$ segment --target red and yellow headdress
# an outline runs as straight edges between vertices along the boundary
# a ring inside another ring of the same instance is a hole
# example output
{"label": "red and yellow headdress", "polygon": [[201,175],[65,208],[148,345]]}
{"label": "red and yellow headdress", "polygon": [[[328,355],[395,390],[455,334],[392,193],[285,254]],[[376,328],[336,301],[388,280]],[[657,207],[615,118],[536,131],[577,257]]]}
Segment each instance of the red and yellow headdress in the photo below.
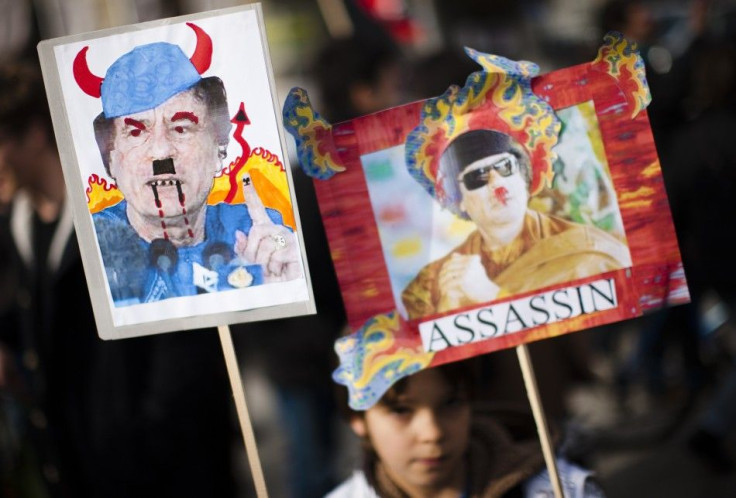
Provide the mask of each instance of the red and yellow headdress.
{"label": "red and yellow headdress", "polygon": [[531,164],[530,194],[537,193],[553,179],[552,166],[554,159],[551,149],[557,143],[561,125],[551,106],[531,91],[531,79],[539,73],[537,64],[526,61],[515,61],[466,48],[466,53],[482,66],[483,70],[469,75],[464,88],[452,87],[440,97],[427,100],[423,106],[420,124],[410,133],[406,141],[406,161],[410,174],[442,205],[461,217],[467,217],[460,210],[454,189],[447,188],[445,182],[455,180],[446,178],[440,167],[440,157],[452,140],[467,131],[482,129],[495,130],[509,135],[525,149],[529,156]]}

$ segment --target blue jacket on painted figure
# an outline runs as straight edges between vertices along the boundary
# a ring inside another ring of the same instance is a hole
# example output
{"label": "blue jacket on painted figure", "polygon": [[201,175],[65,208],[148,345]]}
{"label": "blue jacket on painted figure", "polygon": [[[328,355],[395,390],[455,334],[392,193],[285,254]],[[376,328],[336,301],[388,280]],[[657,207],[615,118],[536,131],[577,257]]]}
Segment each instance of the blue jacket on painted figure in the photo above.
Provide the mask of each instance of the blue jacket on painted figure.
{"label": "blue jacket on painted figure", "polygon": [[[207,207],[205,227],[205,241],[195,245],[176,248],[171,242],[159,239],[149,243],[142,239],[133,228],[128,220],[126,212],[126,200],[92,215],[111,295],[117,307],[157,301],[174,297],[194,295],[214,291],[234,289],[228,282],[228,275],[240,267],[244,268],[254,277],[250,285],[258,285],[264,281],[261,265],[244,262],[234,255],[235,231],[240,230],[247,235],[253,223],[245,205],[232,205],[223,203]],[[281,215],[276,210],[266,209],[273,223],[283,224]],[[202,286],[201,278],[195,283],[195,268],[209,277],[209,285]]]}

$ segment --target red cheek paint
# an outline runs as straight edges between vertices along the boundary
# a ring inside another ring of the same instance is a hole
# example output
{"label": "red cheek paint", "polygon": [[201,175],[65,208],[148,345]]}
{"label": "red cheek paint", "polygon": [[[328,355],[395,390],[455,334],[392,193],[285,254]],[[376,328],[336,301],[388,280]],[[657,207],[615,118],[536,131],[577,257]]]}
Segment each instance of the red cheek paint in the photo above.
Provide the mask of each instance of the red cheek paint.
{"label": "red cheek paint", "polygon": [[502,187],[498,187],[493,190],[494,195],[497,201],[501,203],[505,206],[508,202],[508,191],[505,187],[501,186]]}

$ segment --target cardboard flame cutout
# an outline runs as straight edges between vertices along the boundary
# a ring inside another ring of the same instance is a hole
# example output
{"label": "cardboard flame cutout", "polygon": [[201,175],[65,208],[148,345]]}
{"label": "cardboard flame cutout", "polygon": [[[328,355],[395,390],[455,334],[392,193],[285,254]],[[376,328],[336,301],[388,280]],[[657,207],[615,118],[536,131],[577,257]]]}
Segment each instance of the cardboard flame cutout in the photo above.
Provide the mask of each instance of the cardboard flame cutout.
{"label": "cardboard flame cutout", "polygon": [[358,333],[336,340],[335,350],[340,359],[341,364],[332,375],[335,382],[348,386],[349,392],[350,406],[356,409],[374,404],[393,383],[426,367],[430,363],[435,354],[422,352],[420,348],[404,346],[401,341],[397,341],[397,332],[401,325],[398,314],[394,312],[388,314],[375,316]]}
{"label": "cardboard flame cutout", "polygon": [[636,43],[628,40],[619,33],[611,32],[604,36],[604,43],[600,48],[596,58],[590,66],[595,70],[605,73],[614,78],[624,97],[630,110],[630,115],[632,119],[648,106],[652,98],[646,79],[644,63],[638,53],[638,47]]}
{"label": "cardboard flame cutout", "polygon": [[299,87],[291,90],[284,105],[283,120],[285,128],[292,134],[296,141],[299,161],[309,176],[321,179],[328,179],[345,169],[340,159],[331,137],[332,131],[331,125],[320,116],[312,107],[307,92]]}

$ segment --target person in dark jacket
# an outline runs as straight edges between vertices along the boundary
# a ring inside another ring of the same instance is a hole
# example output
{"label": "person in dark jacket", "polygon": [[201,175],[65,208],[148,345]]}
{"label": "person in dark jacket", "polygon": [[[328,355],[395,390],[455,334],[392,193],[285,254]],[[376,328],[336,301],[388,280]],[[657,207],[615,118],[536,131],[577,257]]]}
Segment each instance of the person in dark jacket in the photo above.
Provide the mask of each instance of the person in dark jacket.
{"label": "person in dark jacket", "polygon": [[98,339],[85,279],[40,74],[35,64],[21,63],[0,67],[0,158],[13,170],[19,187],[8,212],[0,216],[0,343],[4,353],[0,358],[0,388],[5,412],[10,400],[23,417],[12,418],[14,432],[34,456],[14,459],[4,466],[3,486],[12,497],[26,492],[30,481],[19,476],[22,471],[35,474],[49,497],[231,496],[233,492],[230,459],[232,437],[229,386],[216,335],[210,332],[189,332],[107,342]]}

